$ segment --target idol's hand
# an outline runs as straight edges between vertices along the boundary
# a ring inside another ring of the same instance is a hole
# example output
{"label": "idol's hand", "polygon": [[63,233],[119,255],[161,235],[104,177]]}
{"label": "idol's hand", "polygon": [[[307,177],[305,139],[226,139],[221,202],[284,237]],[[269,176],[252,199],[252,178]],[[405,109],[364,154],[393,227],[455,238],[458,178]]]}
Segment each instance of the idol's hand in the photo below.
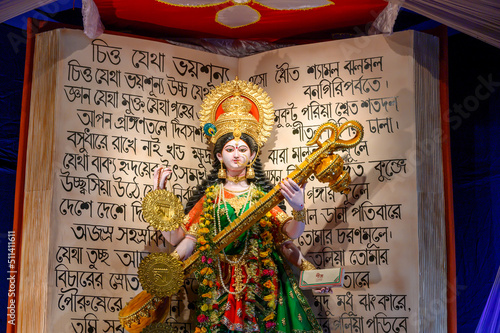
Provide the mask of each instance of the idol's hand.
{"label": "idol's hand", "polygon": [[304,259],[303,255],[296,245],[291,241],[286,241],[288,242],[283,243],[280,248],[281,252],[285,258],[293,264],[294,266],[299,267],[303,259],[304,261]]}
{"label": "idol's hand", "polygon": [[294,180],[287,178],[280,182],[281,187],[280,191],[292,208],[297,211],[300,211],[304,209],[304,197],[305,183],[303,186],[299,186]]}
{"label": "idol's hand", "polygon": [[181,260],[184,260],[188,258],[192,253],[194,249],[197,241],[190,237],[185,237],[177,246],[175,251],[177,252]]}
{"label": "idol's hand", "polygon": [[161,166],[154,170],[154,182],[153,186],[154,190],[161,189],[165,189],[166,183],[168,179],[172,172],[172,169],[169,167]]}

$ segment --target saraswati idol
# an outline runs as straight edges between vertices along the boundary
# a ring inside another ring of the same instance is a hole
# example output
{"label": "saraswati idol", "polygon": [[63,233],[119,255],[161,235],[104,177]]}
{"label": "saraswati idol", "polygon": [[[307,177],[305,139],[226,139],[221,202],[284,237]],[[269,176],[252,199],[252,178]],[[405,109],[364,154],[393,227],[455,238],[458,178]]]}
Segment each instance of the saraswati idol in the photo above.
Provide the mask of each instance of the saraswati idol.
{"label": "saraswati idol", "polygon": [[[143,259],[139,267],[139,278],[144,291],[133,299],[120,313],[121,325],[130,332],[162,332],[171,330],[164,323],[169,296],[178,292],[187,276],[193,273],[199,284],[196,320],[196,332],[323,332],[288,266],[289,262],[305,270],[315,269],[293,244],[293,239],[298,238],[305,229],[304,184],[313,173],[319,181],[328,183],[331,189],[338,192],[349,191],[350,176],[343,169],[343,161],[334,151],[352,147],[362,141],[363,128],[358,122],[349,121],[339,126],[330,122],[319,126],[313,138],[307,145],[318,145],[316,149],[282,181],[275,186],[266,178],[259,156],[260,150],[270,136],[274,119],[274,110],[269,97],[262,89],[252,83],[236,79],[222,84],[211,91],[204,100],[200,114],[201,125],[207,138],[213,145],[213,168],[201,185],[197,187],[184,210],[178,199],[163,188],[170,173],[170,168],[159,168],[155,173],[155,189],[146,196],[143,203],[143,216],[177,248],[173,253],[154,253]],[[345,141],[339,135],[347,129],[355,135]],[[283,199],[292,207],[291,217],[284,212]],[[320,143],[320,135],[330,130],[330,138]]]}

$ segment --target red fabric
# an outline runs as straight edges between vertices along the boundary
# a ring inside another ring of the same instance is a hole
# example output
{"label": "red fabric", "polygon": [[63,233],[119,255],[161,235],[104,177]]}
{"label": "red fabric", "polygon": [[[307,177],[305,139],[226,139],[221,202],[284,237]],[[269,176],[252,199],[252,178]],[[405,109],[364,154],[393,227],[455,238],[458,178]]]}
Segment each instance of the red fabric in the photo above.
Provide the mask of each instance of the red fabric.
{"label": "red fabric", "polygon": [[[242,316],[238,315],[238,311],[246,315],[246,291],[241,293],[239,299],[233,294],[229,293],[227,301],[230,305],[224,314],[224,324],[231,330],[242,330],[245,325],[245,316],[241,315]],[[236,283],[235,278],[235,268],[234,265],[231,269],[231,277],[229,285],[229,290],[234,293],[235,291],[234,287]],[[247,273],[245,267],[241,267],[243,276],[243,282],[246,286],[247,280]],[[249,317],[256,326],[257,322],[255,317]],[[226,271],[230,265],[224,264]],[[261,273],[257,270],[256,274],[258,277]]]}
{"label": "red fabric", "polygon": [[[257,106],[249,99],[244,96],[241,96],[246,99],[250,102],[252,106],[250,112],[250,114],[255,117],[258,122],[259,120],[259,114]],[[222,107],[222,104],[225,100],[222,102],[221,102],[216,112],[215,120],[217,120],[222,113],[224,113],[224,111]]]}
{"label": "red fabric", "polygon": [[231,1],[221,5],[206,7],[190,7],[174,6],[153,0],[95,0],[105,27],[109,27],[136,31],[145,30],[171,34],[175,36],[236,38],[243,39],[260,39],[273,40],[316,31],[321,31],[363,24],[373,21],[388,3],[383,0],[335,0],[335,5],[306,10],[274,10],[252,2],[251,7],[261,13],[261,18],[257,23],[242,27],[232,29],[215,22],[215,16],[218,11],[233,5]]}

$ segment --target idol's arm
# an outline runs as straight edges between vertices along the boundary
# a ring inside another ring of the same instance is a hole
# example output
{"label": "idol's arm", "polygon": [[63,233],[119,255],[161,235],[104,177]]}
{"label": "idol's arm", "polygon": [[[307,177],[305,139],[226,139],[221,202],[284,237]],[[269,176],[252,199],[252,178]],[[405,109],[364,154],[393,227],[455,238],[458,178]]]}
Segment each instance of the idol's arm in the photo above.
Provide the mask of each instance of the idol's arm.
{"label": "idol's arm", "polygon": [[175,250],[175,251],[179,256],[179,260],[184,260],[188,258],[192,254],[196,244],[196,240],[195,238],[188,235],[178,244]]}
{"label": "idol's arm", "polygon": [[166,241],[172,245],[175,246],[184,239],[185,235],[184,229],[180,227],[175,230],[171,231],[162,231],[162,234]]}
{"label": "idol's arm", "polygon": [[[189,257],[192,253],[194,249],[196,242],[196,233],[197,225],[191,225],[187,231],[186,227],[186,224],[173,231],[162,231],[163,237],[172,245],[176,246],[175,252],[179,255],[180,259],[183,260]],[[187,214],[186,217],[190,217]]]}
{"label": "idol's arm", "polygon": [[[300,251],[291,240],[284,243],[280,246],[280,250],[282,254],[289,262],[297,267],[302,271],[307,270],[313,270],[318,269],[314,265],[305,259],[301,251]],[[328,287],[326,287],[319,289],[315,289],[315,292],[320,293],[328,293],[332,292],[332,289]]]}
{"label": "idol's arm", "polygon": [[298,238],[303,232],[305,228],[305,223],[302,221],[298,221],[294,219],[291,219],[284,224],[282,228],[282,232],[289,237],[289,238],[294,239]]}
{"label": "idol's arm", "polygon": [[180,260],[184,260],[188,258],[192,254],[196,244],[198,235],[199,220],[203,203],[206,197],[202,197],[198,202],[184,218],[182,226],[178,228],[175,232],[172,232],[168,235],[173,242],[166,238],[172,245],[177,245],[174,252],[178,254]]}
{"label": "idol's arm", "polygon": [[293,211],[292,212],[293,218],[285,223],[282,227],[281,231],[289,237],[295,239],[299,237],[303,232],[305,228],[306,212],[304,205],[304,198],[305,184],[302,186],[300,186],[291,179],[286,178],[280,184],[281,188],[280,191],[283,195],[288,203],[292,207]]}
{"label": "idol's arm", "polygon": [[[181,260],[188,258],[192,253],[196,244],[196,232],[197,224],[192,222],[199,218],[199,211],[203,199],[200,199],[200,201],[190,213],[186,215],[182,224],[179,228],[171,231],[162,231],[163,236],[167,242],[176,247],[175,251],[179,256]],[[168,180],[172,172],[172,171],[169,167],[161,166],[154,171],[153,180],[153,186],[154,190],[161,189],[165,189]]]}

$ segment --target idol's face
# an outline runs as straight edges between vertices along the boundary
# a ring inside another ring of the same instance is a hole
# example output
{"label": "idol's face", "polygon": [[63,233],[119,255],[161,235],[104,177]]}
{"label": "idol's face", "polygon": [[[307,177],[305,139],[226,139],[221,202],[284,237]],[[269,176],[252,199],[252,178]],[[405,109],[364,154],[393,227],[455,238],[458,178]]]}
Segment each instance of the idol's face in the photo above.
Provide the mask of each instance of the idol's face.
{"label": "idol's face", "polygon": [[234,139],[225,144],[222,150],[222,152],[217,154],[217,158],[223,163],[227,170],[233,173],[238,175],[246,171],[246,166],[252,161],[255,156],[255,153],[252,153],[248,145],[241,139],[237,140]]}

